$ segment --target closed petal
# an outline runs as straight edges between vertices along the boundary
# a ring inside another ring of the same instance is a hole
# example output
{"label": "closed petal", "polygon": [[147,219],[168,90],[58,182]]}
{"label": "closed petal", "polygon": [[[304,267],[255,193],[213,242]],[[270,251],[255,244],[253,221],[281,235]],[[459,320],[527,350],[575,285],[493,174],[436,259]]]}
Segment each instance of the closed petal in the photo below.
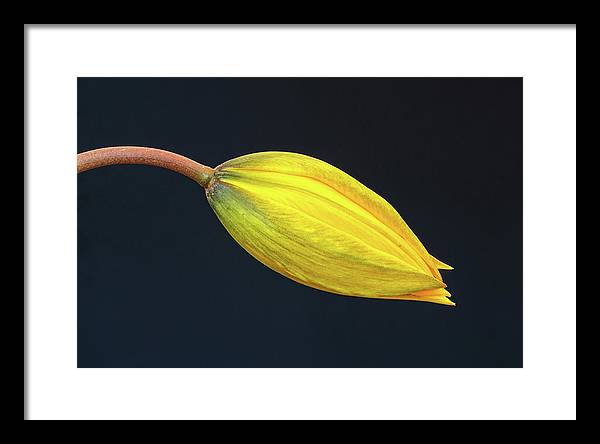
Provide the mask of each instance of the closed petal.
{"label": "closed petal", "polygon": [[254,257],[270,268],[300,283],[333,293],[369,297],[388,297],[422,290],[444,287],[443,283],[424,273],[412,265],[343,229],[329,224],[291,205],[289,201],[300,202],[304,197],[302,192],[292,189],[282,194],[257,184],[242,187],[232,179],[219,177],[207,193],[210,203],[220,220],[235,240]]}

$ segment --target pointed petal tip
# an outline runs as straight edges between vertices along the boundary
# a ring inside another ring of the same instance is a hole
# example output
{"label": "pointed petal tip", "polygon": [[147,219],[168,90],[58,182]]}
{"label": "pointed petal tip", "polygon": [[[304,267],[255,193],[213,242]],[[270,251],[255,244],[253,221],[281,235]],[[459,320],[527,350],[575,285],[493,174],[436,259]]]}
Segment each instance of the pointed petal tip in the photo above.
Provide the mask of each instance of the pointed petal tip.
{"label": "pointed petal tip", "polygon": [[441,261],[433,256],[431,256],[431,258],[435,267],[438,269],[447,270],[453,270],[455,269],[451,266]]}
{"label": "pointed petal tip", "polygon": [[440,305],[450,306],[454,307],[457,304],[450,300],[448,295],[448,297],[427,297],[418,299],[414,299],[419,301],[432,303]]}

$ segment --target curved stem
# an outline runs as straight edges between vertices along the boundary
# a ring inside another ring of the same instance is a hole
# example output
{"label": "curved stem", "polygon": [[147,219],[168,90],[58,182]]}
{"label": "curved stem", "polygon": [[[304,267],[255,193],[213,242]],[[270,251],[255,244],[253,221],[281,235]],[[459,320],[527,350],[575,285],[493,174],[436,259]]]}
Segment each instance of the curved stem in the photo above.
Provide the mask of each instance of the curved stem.
{"label": "curved stem", "polygon": [[77,172],[80,173],[92,169],[111,165],[122,164],[134,164],[149,165],[168,169],[179,173],[195,181],[205,188],[207,187],[214,173],[214,169],[201,164],[181,155],[172,152],[154,148],[133,146],[117,146],[115,147],[107,147],[84,152],[77,155]]}

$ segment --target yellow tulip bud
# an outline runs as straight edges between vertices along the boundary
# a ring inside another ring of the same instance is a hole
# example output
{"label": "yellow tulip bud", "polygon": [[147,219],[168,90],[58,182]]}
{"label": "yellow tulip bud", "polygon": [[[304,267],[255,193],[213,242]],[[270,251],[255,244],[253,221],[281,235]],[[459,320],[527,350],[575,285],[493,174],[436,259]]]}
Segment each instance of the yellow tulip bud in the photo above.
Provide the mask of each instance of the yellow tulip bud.
{"label": "yellow tulip bud", "polygon": [[308,286],[336,294],[373,298],[412,300],[454,305],[438,270],[452,268],[431,256],[419,240],[392,206],[383,198],[344,172],[322,161],[304,155],[287,152],[260,152],[239,157],[224,163],[216,168],[206,188],[208,201],[221,222],[234,239],[255,258],[273,270],[293,280]]}

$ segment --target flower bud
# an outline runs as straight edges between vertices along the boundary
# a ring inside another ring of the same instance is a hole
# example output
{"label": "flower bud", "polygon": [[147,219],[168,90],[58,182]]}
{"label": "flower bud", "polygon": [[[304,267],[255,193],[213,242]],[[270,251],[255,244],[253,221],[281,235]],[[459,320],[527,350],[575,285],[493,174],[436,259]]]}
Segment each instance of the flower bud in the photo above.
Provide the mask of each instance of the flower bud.
{"label": "flower bud", "polygon": [[335,294],[373,298],[415,300],[452,305],[438,269],[453,269],[431,256],[416,236],[392,206],[383,198],[344,172],[318,159],[290,152],[260,152],[232,159],[217,167],[206,191],[209,203],[228,232],[246,251],[269,268],[299,283]]}

